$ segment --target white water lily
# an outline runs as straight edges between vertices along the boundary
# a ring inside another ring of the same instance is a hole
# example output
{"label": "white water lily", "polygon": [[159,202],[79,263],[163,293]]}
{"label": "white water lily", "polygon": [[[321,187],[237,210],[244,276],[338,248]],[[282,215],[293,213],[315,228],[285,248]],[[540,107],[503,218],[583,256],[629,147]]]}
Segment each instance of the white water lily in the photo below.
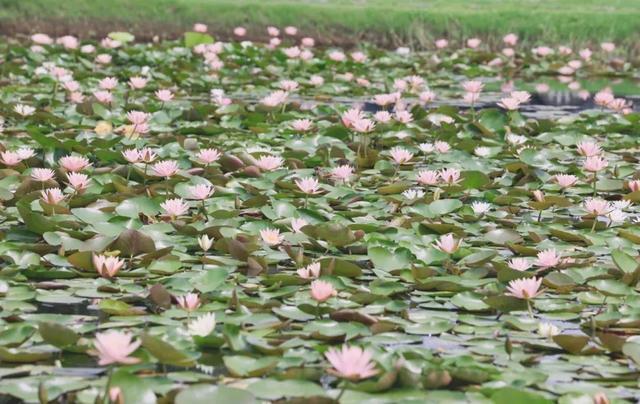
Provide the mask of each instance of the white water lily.
{"label": "white water lily", "polygon": [[197,336],[204,337],[210,334],[214,329],[216,324],[215,313],[208,313],[200,316],[188,323],[188,333],[193,336]]}
{"label": "white water lily", "polygon": [[543,337],[547,338],[551,338],[556,335],[560,334],[561,332],[560,328],[559,328],[551,323],[545,322],[540,322],[538,325],[538,334]]}

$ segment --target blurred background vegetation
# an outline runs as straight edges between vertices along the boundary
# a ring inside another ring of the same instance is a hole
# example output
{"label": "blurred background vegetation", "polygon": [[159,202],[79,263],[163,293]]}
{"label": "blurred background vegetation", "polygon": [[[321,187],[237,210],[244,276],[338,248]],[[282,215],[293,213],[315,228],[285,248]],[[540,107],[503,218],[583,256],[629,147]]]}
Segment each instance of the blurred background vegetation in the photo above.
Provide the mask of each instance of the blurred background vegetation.
{"label": "blurred background vegetation", "polygon": [[294,25],[300,28],[300,34],[316,37],[321,44],[332,44],[351,46],[367,40],[388,47],[407,45],[415,48],[430,47],[435,38],[446,37],[456,42],[472,36],[479,36],[487,42],[497,44],[505,33],[516,32],[525,44],[596,44],[602,41],[614,41],[631,49],[640,48],[640,0],[297,0],[30,0],[0,0],[0,33],[12,36],[37,32],[44,32],[55,35],[74,34],[82,37],[103,35],[113,30],[125,30],[133,33],[140,39],[149,39],[157,35],[161,37],[177,37],[195,22],[206,23],[212,33],[222,39],[228,38],[233,27],[243,25],[249,30],[249,39],[265,39],[267,25],[279,26]]}

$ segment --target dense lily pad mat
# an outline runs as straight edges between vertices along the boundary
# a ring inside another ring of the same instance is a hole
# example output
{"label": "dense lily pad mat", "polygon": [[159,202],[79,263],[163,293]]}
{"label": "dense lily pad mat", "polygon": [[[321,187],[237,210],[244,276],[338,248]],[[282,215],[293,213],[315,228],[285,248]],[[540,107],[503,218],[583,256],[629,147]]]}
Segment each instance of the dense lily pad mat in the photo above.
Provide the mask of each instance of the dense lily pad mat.
{"label": "dense lily pad mat", "polygon": [[[355,53],[295,46],[286,34],[282,44],[219,43],[203,32],[189,32],[181,43],[133,44],[128,33],[115,33],[101,43],[80,43],[68,36],[57,42],[38,34],[31,44],[2,44],[0,112],[4,119],[0,157],[0,259],[0,395],[29,402],[209,403],[214,402],[390,402],[600,403],[637,401],[640,354],[639,244],[638,211],[640,188],[637,153],[640,115],[606,88],[582,89],[579,81],[606,82],[637,77],[638,67],[618,57],[611,43],[594,50],[519,49],[513,36],[504,39],[509,50],[495,53],[471,41],[464,50],[446,47],[428,53],[386,52],[366,47]],[[535,91],[543,95],[554,86],[567,89],[597,108],[553,118],[530,118],[518,111]],[[361,111],[353,100],[368,100]]]}

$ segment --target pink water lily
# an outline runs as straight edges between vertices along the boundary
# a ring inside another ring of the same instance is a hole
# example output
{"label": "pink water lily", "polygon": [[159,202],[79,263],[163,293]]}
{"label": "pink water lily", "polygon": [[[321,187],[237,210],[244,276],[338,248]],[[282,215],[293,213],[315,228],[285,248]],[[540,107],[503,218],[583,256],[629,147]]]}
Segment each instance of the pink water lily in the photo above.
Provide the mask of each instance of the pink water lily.
{"label": "pink water lily", "polygon": [[525,278],[513,280],[507,285],[508,295],[521,299],[531,299],[535,297],[541,293],[539,289],[542,282],[542,278],[537,278],[534,277],[530,278]]}
{"label": "pink water lily", "polygon": [[265,171],[274,171],[278,169],[283,165],[284,161],[281,157],[273,156],[262,156],[257,160],[256,165],[261,169]]}
{"label": "pink water lily", "polygon": [[186,214],[189,210],[189,206],[180,198],[176,198],[172,199],[169,199],[164,202],[160,204],[161,208],[165,211],[167,215],[173,218]]}
{"label": "pink water lily", "polygon": [[41,200],[46,203],[52,205],[56,205],[65,199],[63,192],[58,188],[49,188],[41,191]]}
{"label": "pink water lily", "polygon": [[310,177],[295,180],[295,183],[299,189],[301,191],[306,194],[315,194],[320,192],[318,180],[314,178]]}
{"label": "pink water lily", "polygon": [[31,173],[31,178],[36,181],[42,182],[46,182],[51,180],[55,178],[55,173],[53,170],[46,168],[34,168]]}
{"label": "pink water lily", "polygon": [[551,248],[540,252],[538,252],[537,256],[536,265],[544,268],[548,268],[556,266],[561,262],[561,260],[557,253],[555,249]]}
{"label": "pink water lily", "polygon": [[63,157],[58,160],[59,165],[66,170],[73,172],[78,172],[83,170],[90,166],[89,160],[85,157],[72,155],[73,156],[69,156]]}
{"label": "pink water lily", "polygon": [[354,381],[366,379],[378,374],[378,370],[375,368],[375,364],[372,360],[372,356],[370,352],[357,346],[351,346],[343,345],[340,350],[330,348],[324,355],[333,367],[329,372],[338,377]]}
{"label": "pink water lily", "polygon": [[204,200],[208,198],[213,194],[214,190],[213,186],[206,184],[197,184],[197,185],[189,187],[190,198],[198,200]]}
{"label": "pink water lily", "polygon": [[10,151],[6,151],[4,152],[0,152],[0,162],[5,165],[9,167],[15,166],[15,165],[19,164],[22,160],[18,154],[17,152]]}
{"label": "pink water lily", "polygon": [[177,161],[171,160],[166,160],[154,164],[151,168],[152,169],[152,173],[156,176],[162,177],[169,178],[177,174],[179,168]]}
{"label": "pink water lily", "polygon": [[124,266],[125,262],[124,260],[114,256],[109,256],[98,254],[93,254],[92,259],[94,267],[100,276],[104,278],[113,278],[120,270]]}
{"label": "pink water lily", "polygon": [[279,229],[267,228],[259,231],[260,235],[262,239],[267,245],[274,246],[280,244],[284,240],[284,236],[280,234]]}
{"label": "pink water lily", "polygon": [[320,280],[316,280],[311,283],[311,297],[315,300],[320,303],[327,301],[330,298],[337,295],[337,292],[331,283],[324,281]]}
{"label": "pink water lily", "polygon": [[96,339],[94,344],[99,358],[98,365],[103,366],[116,363],[129,365],[140,362],[139,358],[129,356],[141,345],[141,341],[133,341],[133,337],[131,334],[114,330],[110,330],[105,332],[96,334]]}
{"label": "pink water lily", "polygon": [[306,279],[318,278],[320,275],[321,270],[321,266],[320,263],[316,262],[297,270],[297,273],[301,278]]}
{"label": "pink water lily", "polygon": [[182,296],[176,296],[176,300],[178,304],[183,310],[191,312],[197,309],[201,304],[199,296],[197,293],[189,293]]}
{"label": "pink water lily", "polygon": [[447,234],[441,236],[439,240],[436,240],[435,244],[435,248],[443,252],[450,254],[456,252],[459,248],[462,240],[454,238],[453,234]]}
{"label": "pink water lily", "polygon": [[221,155],[220,151],[216,149],[212,148],[206,148],[208,149],[203,149],[199,151],[196,155],[197,159],[206,164],[210,164],[215,162],[220,159]]}

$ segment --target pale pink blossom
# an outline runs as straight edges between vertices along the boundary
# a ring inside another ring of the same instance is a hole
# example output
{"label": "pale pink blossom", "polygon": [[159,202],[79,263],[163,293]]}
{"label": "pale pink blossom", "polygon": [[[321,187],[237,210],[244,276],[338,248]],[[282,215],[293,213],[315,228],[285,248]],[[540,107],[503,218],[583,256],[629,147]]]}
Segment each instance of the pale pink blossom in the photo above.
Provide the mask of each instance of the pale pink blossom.
{"label": "pale pink blossom", "polygon": [[118,82],[117,78],[113,77],[107,77],[99,81],[99,87],[104,90],[112,90],[116,88],[118,84]]}
{"label": "pale pink blossom", "polygon": [[11,151],[0,152],[0,162],[7,166],[14,166],[20,163],[22,160],[18,154],[17,152]]}
{"label": "pale pink blossom", "polygon": [[151,115],[147,113],[140,111],[136,111],[134,110],[127,113],[127,118],[132,124],[137,125],[145,124],[149,120]]}
{"label": "pale pink blossom", "polygon": [[221,153],[216,149],[212,148],[207,148],[209,149],[201,149],[196,155],[197,159],[206,164],[210,164],[216,161],[221,157]]}
{"label": "pale pink blossom", "polygon": [[351,52],[351,57],[354,61],[358,63],[362,63],[366,61],[367,59],[367,55],[361,51]]}
{"label": "pale pink blossom", "polygon": [[431,91],[432,90],[428,90],[420,93],[419,96],[420,101],[424,103],[429,103],[435,100],[436,96],[435,92]]}
{"label": "pale pink blossom", "polygon": [[288,93],[282,90],[278,90],[271,93],[260,100],[260,103],[268,107],[276,107],[285,103],[288,97]]}
{"label": "pale pink blossom", "polygon": [[451,185],[455,184],[459,182],[460,176],[460,172],[458,169],[452,168],[445,168],[447,169],[442,169],[439,173],[440,179],[445,183],[449,185]]}
{"label": "pale pink blossom", "polygon": [[439,39],[435,41],[435,45],[437,49],[443,49],[447,47],[448,45],[448,40],[444,39]]}
{"label": "pale pink blossom", "polygon": [[537,256],[536,265],[543,268],[548,268],[553,267],[559,264],[561,260],[557,253],[555,249],[551,248],[543,251],[538,252]]}
{"label": "pale pink blossom", "polygon": [[267,171],[274,171],[280,168],[284,164],[284,160],[280,157],[276,156],[270,156],[266,155],[261,157],[256,161],[256,165],[262,170]]}
{"label": "pale pink blossom", "polygon": [[587,157],[583,165],[584,169],[591,172],[596,172],[600,171],[608,166],[607,160],[600,156],[593,156],[591,157]]}
{"label": "pale pink blossom", "polygon": [[214,193],[214,189],[211,185],[205,184],[197,184],[197,185],[189,187],[189,194],[192,199],[200,200],[204,200],[210,197]]}
{"label": "pale pink blossom", "polygon": [[201,305],[200,299],[198,293],[189,293],[182,296],[176,296],[176,300],[179,306],[184,310],[189,312],[194,311]]}
{"label": "pale pink blossom", "polygon": [[480,98],[480,94],[478,93],[466,92],[463,97],[463,100],[467,103],[472,105],[476,103],[479,99]]}
{"label": "pale pink blossom", "polygon": [[46,182],[51,180],[55,177],[55,173],[52,169],[46,168],[34,168],[31,173],[31,178],[36,181],[42,182]]}
{"label": "pale pink blossom", "polygon": [[540,47],[533,48],[532,51],[535,54],[541,57],[544,57],[553,54],[553,49],[547,46],[538,46]]}
{"label": "pale pink blossom", "polygon": [[336,180],[340,180],[346,182],[348,182],[353,174],[354,168],[349,165],[344,165],[333,168],[331,172],[331,176]]}
{"label": "pale pink blossom", "polygon": [[594,103],[602,107],[608,107],[608,106],[614,99],[615,98],[611,91],[607,90],[601,90],[594,95]]}
{"label": "pale pink blossom", "polygon": [[517,44],[518,40],[519,39],[517,35],[513,33],[509,33],[503,37],[503,42],[508,46],[514,46]]}
{"label": "pale pink blossom", "polygon": [[300,132],[304,132],[308,131],[312,128],[313,124],[313,122],[309,119],[298,119],[291,121],[291,127],[292,129]]}
{"label": "pale pink blossom", "polygon": [[233,31],[234,35],[238,36],[239,37],[243,37],[245,36],[247,31],[246,30],[244,27],[238,26],[239,27],[235,27]]}
{"label": "pale pink blossom", "polygon": [[120,270],[124,265],[125,261],[115,256],[109,256],[98,254],[93,254],[92,259],[94,267],[100,276],[104,278],[113,278]]}
{"label": "pale pink blossom", "polygon": [[363,118],[365,119],[360,119],[353,122],[352,123],[352,127],[354,131],[361,133],[368,133],[374,130],[375,128],[375,122],[367,118]]}
{"label": "pale pink blossom", "polygon": [[616,47],[616,45],[612,42],[602,42],[600,45],[601,49],[605,52],[610,53],[614,51]]}
{"label": "pale pink blossom", "polygon": [[280,244],[284,240],[284,236],[280,234],[279,229],[270,228],[266,228],[259,231],[261,238],[266,244],[270,246],[274,246]]}
{"label": "pale pink blossom", "polygon": [[126,150],[123,150],[121,153],[124,158],[130,163],[137,163],[139,162],[141,158],[140,153],[137,149],[130,149]]}
{"label": "pale pink blossom", "polygon": [[520,101],[515,98],[511,97],[504,97],[506,98],[501,98],[497,105],[506,110],[511,111],[518,110],[520,106]]}
{"label": "pale pink blossom", "polygon": [[141,89],[145,87],[148,81],[148,80],[142,77],[138,76],[135,76],[130,78],[128,83],[131,88],[134,89]]}
{"label": "pale pink blossom", "polygon": [[604,215],[608,213],[612,209],[611,204],[607,201],[603,199],[599,198],[589,198],[584,201],[583,206],[586,211],[591,214],[597,216]]}
{"label": "pale pink blossom", "polygon": [[276,37],[280,34],[280,32],[278,28],[273,26],[269,26],[268,28],[267,26],[267,32],[269,36]]}
{"label": "pale pink blossom", "polygon": [[338,62],[342,62],[346,60],[346,56],[343,52],[339,51],[333,51],[329,52],[328,56],[330,60]]}
{"label": "pale pink blossom", "polygon": [[166,160],[153,164],[155,165],[151,166],[153,175],[161,177],[169,178],[177,174],[179,168],[177,161],[173,160]]}
{"label": "pale pink blossom", "polygon": [[508,284],[507,289],[509,293],[506,294],[520,299],[531,299],[535,297],[541,293],[540,288],[542,282],[542,278],[531,277],[533,278],[525,278],[513,280]]}
{"label": "pale pink blossom", "polygon": [[315,39],[310,37],[305,37],[301,39],[301,45],[304,47],[310,48],[315,46]]}
{"label": "pale pink blossom", "polygon": [[592,52],[590,49],[586,48],[579,51],[579,54],[582,59],[587,61],[591,59],[592,53]]}
{"label": "pale pink blossom", "polygon": [[81,192],[85,190],[89,185],[90,180],[88,176],[84,174],[80,173],[72,172],[66,174],[70,186],[77,192]]}
{"label": "pale pink blossom", "polygon": [[284,30],[286,35],[293,36],[297,35],[298,31],[297,27],[293,26],[288,26],[284,28]]}
{"label": "pale pink blossom", "polygon": [[297,270],[297,273],[301,278],[306,279],[310,279],[317,278],[320,276],[321,270],[321,265],[319,262],[315,262]]}
{"label": "pale pink blossom", "polygon": [[162,102],[167,102],[171,101],[174,97],[174,95],[170,90],[166,89],[160,89],[155,92],[155,95],[158,100]]}
{"label": "pale pink blossom", "polygon": [[188,212],[189,206],[180,198],[176,198],[172,199],[169,199],[164,202],[160,204],[161,208],[165,211],[167,215],[173,218],[183,215]]}
{"label": "pale pink blossom", "polygon": [[56,205],[60,202],[64,200],[65,196],[59,188],[50,188],[41,191],[41,200],[46,203],[50,205]]}
{"label": "pale pink blossom", "polygon": [[331,283],[324,281],[320,280],[316,280],[311,283],[311,297],[319,303],[324,302],[330,298],[337,295],[337,292]]}
{"label": "pale pink blossom", "polygon": [[478,38],[471,38],[467,40],[467,46],[472,49],[476,49],[481,43],[481,40]]}
{"label": "pale pink blossom", "polygon": [[317,179],[310,177],[304,178],[295,180],[295,183],[302,192],[308,194],[315,194],[319,192],[319,183]]}
{"label": "pale pink blossom", "polygon": [[97,101],[104,104],[109,104],[113,101],[113,97],[111,92],[109,91],[105,91],[101,90],[99,91],[94,91],[93,94]]}
{"label": "pale pink blossom", "polygon": [[512,258],[508,263],[509,268],[519,271],[525,271],[531,268],[532,264],[528,259],[524,258]]}
{"label": "pale pink blossom", "polygon": [[203,33],[207,32],[208,27],[207,26],[206,24],[200,23],[195,23],[193,27],[193,31],[196,32]]}
{"label": "pale pink blossom", "polygon": [[352,108],[344,112],[341,116],[341,121],[345,127],[349,128],[353,126],[354,122],[359,121],[365,118],[364,113],[360,110],[356,108]]}
{"label": "pale pink blossom", "polygon": [[398,122],[406,124],[413,121],[413,116],[410,111],[402,110],[404,111],[399,111],[395,113],[395,118]]}
{"label": "pale pink blossom", "polygon": [[112,59],[112,56],[108,54],[98,54],[95,59],[96,63],[104,65],[111,63]]}
{"label": "pale pink blossom", "polygon": [[572,186],[576,183],[578,179],[575,175],[562,174],[558,174],[554,177],[558,185],[562,188],[568,188]]}
{"label": "pale pink blossom", "polygon": [[295,218],[291,220],[291,226],[294,233],[300,233],[302,228],[307,225],[309,224],[305,219],[301,218]]}
{"label": "pale pink blossom", "polygon": [[143,162],[147,163],[151,163],[152,162],[157,158],[157,154],[151,149],[147,147],[146,147],[141,150],[140,151],[140,158]]}
{"label": "pale pink blossom", "polygon": [[511,58],[512,57],[515,55],[515,50],[512,48],[505,48],[503,49],[502,50],[502,54],[507,57]]}
{"label": "pale pink blossom", "polygon": [[58,164],[67,171],[76,172],[82,171],[91,165],[88,159],[84,157],[80,156],[70,155],[72,156],[67,156],[63,157],[58,160]]}
{"label": "pale pink blossom", "polygon": [[436,240],[434,247],[441,251],[446,253],[451,254],[457,251],[460,246],[462,240],[456,240],[453,235],[454,234],[449,233],[441,236],[439,240]]}
{"label": "pale pink blossom", "polygon": [[141,345],[141,341],[133,341],[133,335],[115,330],[109,330],[102,333],[96,333],[95,337],[96,339],[94,345],[99,358],[98,365],[103,366],[118,363],[128,365],[140,362],[139,358],[129,356]]}
{"label": "pale pink blossom", "polygon": [[392,118],[392,115],[387,111],[381,110],[383,111],[378,111],[374,114],[374,118],[378,123],[382,123],[382,124],[390,122]]}
{"label": "pale pink blossom", "polygon": [[31,36],[31,40],[35,43],[41,45],[49,45],[53,44],[54,40],[49,35],[41,33],[37,33]]}
{"label": "pale pink blossom", "polygon": [[640,191],[640,180],[632,180],[627,183],[628,188],[633,192],[635,192]]}
{"label": "pale pink blossom", "polygon": [[84,103],[85,98],[83,94],[79,92],[71,92],[69,95],[69,101],[75,104],[81,104],[83,101]]}
{"label": "pale pink blossom", "polygon": [[300,56],[301,52],[300,48],[296,46],[292,47],[282,49],[282,51],[288,58],[293,59],[297,58]]}
{"label": "pale pink blossom", "polygon": [[341,350],[330,348],[324,355],[333,367],[329,372],[335,376],[353,381],[356,381],[369,378],[379,373],[375,368],[375,363],[371,361],[372,357],[370,352],[359,347],[343,345]]}
{"label": "pale pink blossom", "polygon": [[435,150],[439,153],[443,153],[442,154],[446,153],[450,151],[451,147],[447,142],[443,141],[435,141],[433,145],[434,145]]}
{"label": "pale pink blossom", "polygon": [[26,147],[21,147],[21,148],[16,151],[16,152],[18,156],[21,160],[25,160],[29,159],[34,156],[35,156],[35,152],[32,148]]}
{"label": "pale pink blossom", "polygon": [[544,202],[545,200],[545,196],[543,191],[541,190],[534,190],[532,193],[534,197],[534,199],[538,202]]}
{"label": "pale pink blossom", "polygon": [[297,90],[299,88],[299,84],[297,81],[291,80],[280,80],[279,85],[280,89],[285,91],[290,92]]}
{"label": "pale pink blossom", "polygon": [[70,35],[66,35],[59,38],[57,38],[56,43],[62,45],[64,48],[69,49],[77,49],[79,45],[79,39],[75,37]]}
{"label": "pale pink blossom", "polygon": [[437,171],[433,170],[423,170],[418,173],[417,178],[418,183],[422,185],[437,185],[439,180],[439,174]]}
{"label": "pale pink blossom", "polygon": [[392,158],[396,164],[401,165],[409,162],[413,157],[413,153],[412,153],[405,149],[401,147],[395,147],[390,150],[390,154]]}
{"label": "pale pink blossom", "polygon": [[597,143],[589,141],[583,141],[577,144],[577,150],[580,155],[587,157],[591,157],[601,155],[602,151],[600,147]]}

